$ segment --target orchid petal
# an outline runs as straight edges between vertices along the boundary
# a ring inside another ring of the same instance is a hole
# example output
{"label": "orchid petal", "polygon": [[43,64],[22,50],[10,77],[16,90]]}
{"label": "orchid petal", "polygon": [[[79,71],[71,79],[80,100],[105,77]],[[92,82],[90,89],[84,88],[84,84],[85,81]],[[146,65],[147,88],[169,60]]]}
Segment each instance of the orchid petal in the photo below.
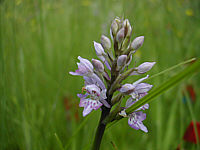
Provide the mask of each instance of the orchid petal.
{"label": "orchid petal", "polygon": [[102,80],[95,74],[93,74],[92,77],[95,82],[99,85],[101,89],[106,89],[106,88]]}
{"label": "orchid petal", "polygon": [[85,88],[90,95],[97,94],[95,95],[100,96],[100,88],[95,85],[96,84],[92,84],[90,85],[86,85]]}
{"label": "orchid petal", "polygon": [[107,54],[105,53],[103,48],[101,44],[94,41],[94,45],[97,57],[98,56],[102,56]]}
{"label": "orchid petal", "polygon": [[110,108],[111,107],[106,100],[102,99],[99,101],[105,106],[108,108]]}
{"label": "orchid petal", "polygon": [[93,100],[89,98],[87,99],[81,99],[79,105],[79,107],[84,107],[83,114],[84,117],[90,113],[93,109],[96,110],[102,106],[102,103],[98,101]]}
{"label": "orchid petal", "polygon": [[128,94],[130,91],[134,90],[135,86],[132,84],[126,84],[122,85],[122,87],[118,90],[122,93]]}
{"label": "orchid petal", "polygon": [[152,85],[145,83],[140,83],[138,84],[137,84],[134,91],[139,94],[142,93],[140,94],[148,92],[152,87]]}
{"label": "orchid petal", "polygon": [[148,132],[147,128],[143,125],[142,121],[146,119],[146,114],[141,111],[139,112],[135,112],[129,115],[128,122],[129,126],[130,126],[135,129],[137,130],[140,129],[145,132]]}
{"label": "orchid petal", "polygon": [[149,75],[147,75],[147,76],[138,80],[132,84],[134,86],[138,84],[149,77]]}
{"label": "orchid petal", "polygon": [[80,59],[80,64],[84,65],[84,66],[92,71],[93,71],[93,66],[91,62],[90,61],[79,56],[78,57],[79,61]]}

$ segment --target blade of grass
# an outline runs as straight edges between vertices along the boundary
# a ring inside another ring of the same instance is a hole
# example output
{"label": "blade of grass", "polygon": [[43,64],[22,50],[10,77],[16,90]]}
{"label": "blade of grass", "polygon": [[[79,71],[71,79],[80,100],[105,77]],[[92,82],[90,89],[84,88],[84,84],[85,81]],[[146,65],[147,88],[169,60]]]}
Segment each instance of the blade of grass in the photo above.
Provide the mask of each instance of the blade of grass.
{"label": "blade of grass", "polygon": [[68,141],[64,148],[65,150],[68,149],[68,148],[73,140],[78,134],[80,130],[84,127],[89,118],[91,118],[91,117],[93,113],[92,111],[91,115],[90,115],[83,120],[83,121],[76,130],[72,136]]}
{"label": "blade of grass", "polygon": [[154,75],[153,75],[147,79],[146,80],[146,81],[161,75],[165,73],[169,72],[183,65],[187,64],[196,60],[196,58],[192,58],[190,59],[185,61],[171,67],[158,73]]}
{"label": "blade of grass", "polygon": [[57,141],[60,149],[63,150],[64,150],[63,144],[62,143],[56,133],[54,134]]}
{"label": "blade of grass", "polygon": [[[126,113],[129,114],[136,110],[140,107],[147,103],[151,102],[154,98],[160,95],[169,89],[175,86],[176,84],[184,79],[189,76],[198,71],[199,71],[200,67],[200,62],[199,58],[196,62],[186,68],[182,71],[175,75],[159,86],[155,89],[151,91],[150,91],[148,95],[142,98],[133,105],[126,110]],[[114,118],[109,118],[109,117],[104,120],[105,123],[109,123]],[[118,115],[116,119],[115,123],[119,120],[124,118]]]}
{"label": "blade of grass", "polygon": [[[163,141],[162,149],[165,150],[171,149],[169,148],[173,145],[170,145],[174,142],[172,141],[175,140],[175,135],[173,133],[175,129],[176,115],[175,115],[177,111],[178,104],[178,100],[175,100],[175,101],[172,105],[170,109],[170,113],[169,114],[166,128],[165,133],[164,139],[162,139]],[[177,99],[177,97],[174,98]]]}

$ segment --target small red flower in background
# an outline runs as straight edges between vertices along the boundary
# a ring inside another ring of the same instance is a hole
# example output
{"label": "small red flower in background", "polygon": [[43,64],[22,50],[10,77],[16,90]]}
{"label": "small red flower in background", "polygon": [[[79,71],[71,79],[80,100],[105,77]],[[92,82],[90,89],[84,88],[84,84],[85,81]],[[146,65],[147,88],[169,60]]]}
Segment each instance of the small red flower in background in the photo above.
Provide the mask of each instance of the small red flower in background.
{"label": "small red flower in background", "polygon": [[196,96],[193,86],[189,84],[189,85],[186,86],[186,89],[189,94],[190,97],[193,102],[195,102],[196,98]]}
{"label": "small red flower in background", "polygon": [[69,97],[65,97],[64,100],[64,104],[66,112],[66,116],[67,120],[71,120],[71,112],[70,114],[71,110],[73,112],[75,109],[74,117],[76,121],[79,121],[78,104],[72,104],[73,99]]}
{"label": "small red flower in background", "polygon": [[[190,142],[197,144],[197,138],[195,134],[195,130],[194,123],[193,120],[187,128],[183,138],[185,141]],[[196,126],[198,134],[198,139],[200,143],[200,123],[198,122],[196,122]]]}
{"label": "small red flower in background", "polygon": [[[185,86],[186,92],[187,92],[189,96],[189,100],[190,100],[194,103],[196,100],[196,94],[194,88],[192,84],[189,84]],[[186,97],[186,93],[185,95],[184,89],[182,93],[183,93],[183,98],[182,99],[183,103],[186,103],[188,99]]]}

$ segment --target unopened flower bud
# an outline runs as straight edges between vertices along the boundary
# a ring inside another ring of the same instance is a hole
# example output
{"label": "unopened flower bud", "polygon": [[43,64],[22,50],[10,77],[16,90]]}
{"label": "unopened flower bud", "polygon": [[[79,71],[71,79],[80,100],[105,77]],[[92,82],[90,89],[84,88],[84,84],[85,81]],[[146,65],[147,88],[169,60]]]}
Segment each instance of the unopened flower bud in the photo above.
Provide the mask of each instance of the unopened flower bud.
{"label": "unopened flower bud", "polygon": [[105,53],[103,48],[101,44],[94,41],[94,45],[97,56],[103,56]]}
{"label": "unopened flower bud", "polygon": [[128,19],[125,19],[123,23],[123,27],[125,28],[125,34],[128,38],[129,37],[131,36],[132,28]]}
{"label": "unopened flower bud", "polygon": [[127,55],[122,55],[118,57],[117,64],[117,68],[118,70],[125,65],[127,59]]}
{"label": "unopened flower bud", "polygon": [[111,23],[111,28],[112,36],[115,36],[117,33],[119,26],[118,28],[118,24],[116,20],[113,20],[112,25]]}
{"label": "unopened flower bud", "polygon": [[140,36],[140,37],[135,38],[131,44],[131,49],[137,50],[137,49],[141,47],[144,41],[144,36]]}
{"label": "unopened flower bud", "polygon": [[136,68],[138,73],[143,74],[141,73],[146,73],[148,71],[154,66],[156,62],[145,62],[143,63]]}
{"label": "unopened flower bud", "polygon": [[101,37],[101,43],[103,47],[105,50],[109,50],[111,47],[111,42],[109,38],[103,35]]}
{"label": "unopened flower bud", "polygon": [[96,59],[92,59],[92,63],[94,67],[96,70],[97,71],[101,73],[104,72],[104,66],[101,61],[100,61]]}
{"label": "unopened flower bud", "polygon": [[126,29],[122,28],[118,31],[116,38],[117,42],[120,43],[123,41],[125,34],[125,30]]}

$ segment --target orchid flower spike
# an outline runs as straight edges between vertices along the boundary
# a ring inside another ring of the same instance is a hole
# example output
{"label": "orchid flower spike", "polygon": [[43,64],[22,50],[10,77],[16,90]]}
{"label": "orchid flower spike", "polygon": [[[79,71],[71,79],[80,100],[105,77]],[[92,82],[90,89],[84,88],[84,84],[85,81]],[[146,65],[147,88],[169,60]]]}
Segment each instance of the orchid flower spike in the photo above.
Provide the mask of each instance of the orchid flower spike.
{"label": "orchid flower spike", "polygon": [[[106,124],[117,119],[118,119],[118,115],[128,118],[128,123],[130,127],[139,130],[139,129],[145,132],[148,132],[147,127],[142,123],[146,119],[146,115],[143,111],[149,108],[149,104],[145,104],[141,106],[132,112],[127,111],[127,109],[137,104],[146,96],[153,86],[145,82],[149,75],[140,78],[132,83],[127,83],[122,81],[129,77],[134,79],[135,76],[131,75],[142,75],[152,69],[156,62],[145,62],[141,64],[136,67],[131,66],[134,61],[135,63],[134,56],[135,52],[143,45],[144,40],[144,36],[137,37],[131,42],[132,27],[128,19],[121,19],[117,17],[111,22],[110,34],[112,41],[106,36],[102,34],[101,38],[100,43],[93,41],[94,47],[98,59],[92,59],[91,63],[89,60],[88,60],[79,56],[78,59],[81,61],[77,63],[78,69],[74,72],[69,72],[69,74],[83,77],[84,81],[84,85],[82,89],[83,93],[77,95],[80,99],[79,107],[83,107],[83,111],[82,113],[84,117],[91,113],[93,110],[97,110],[101,108],[102,113],[105,118],[98,124],[104,123]],[[127,100],[123,106],[124,97],[127,97]],[[118,91],[118,94],[114,94]],[[107,117],[108,121],[106,122]],[[116,105],[116,107],[112,106]]]}

